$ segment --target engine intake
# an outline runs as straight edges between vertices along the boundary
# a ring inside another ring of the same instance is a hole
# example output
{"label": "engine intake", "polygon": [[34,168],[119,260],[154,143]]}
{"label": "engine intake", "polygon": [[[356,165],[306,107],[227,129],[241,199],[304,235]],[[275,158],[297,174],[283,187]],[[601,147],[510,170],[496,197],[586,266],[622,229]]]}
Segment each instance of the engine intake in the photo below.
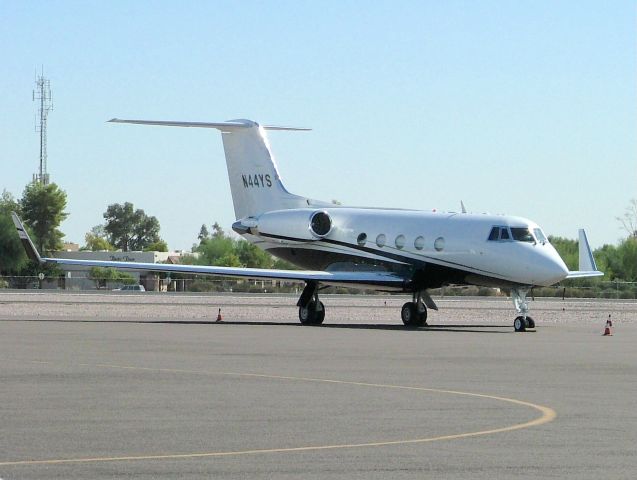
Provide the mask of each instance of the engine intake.
{"label": "engine intake", "polygon": [[310,229],[312,233],[316,236],[320,238],[324,237],[329,234],[332,228],[332,222],[331,218],[327,212],[323,211],[318,211],[313,214],[310,221]]}

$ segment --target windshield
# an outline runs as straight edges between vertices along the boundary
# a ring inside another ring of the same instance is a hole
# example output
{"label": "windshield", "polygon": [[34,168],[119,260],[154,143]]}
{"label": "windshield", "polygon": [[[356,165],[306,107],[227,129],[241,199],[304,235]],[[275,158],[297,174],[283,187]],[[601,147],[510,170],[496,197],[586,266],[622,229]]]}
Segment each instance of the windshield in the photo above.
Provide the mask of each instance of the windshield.
{"label": "windshield", "polygon": [[534,243],[535,239],[529,229],[525,227],[521,228],[511,227],[511,232],[514,240],[518,241]]}

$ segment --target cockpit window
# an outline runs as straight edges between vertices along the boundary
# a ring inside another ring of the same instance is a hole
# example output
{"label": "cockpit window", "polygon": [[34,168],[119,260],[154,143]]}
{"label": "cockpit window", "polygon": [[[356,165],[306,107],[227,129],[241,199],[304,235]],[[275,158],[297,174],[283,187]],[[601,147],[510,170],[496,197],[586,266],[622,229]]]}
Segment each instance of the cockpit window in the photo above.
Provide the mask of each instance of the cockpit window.
{"label": "cockpit window", "polygon": [[499,241],[510,240],[511,238],[508,227],[504,226],[493,226],[488,238],[489,241]]}
{"label": "cockpit window", "polygon": [[544,243],[548,241],[546,237],[539,228],[535,228],[532,233],[530,229],[526,227],[512,227],[510,228],[506,226],[494,226],[491,230],[488,239],[490,241],[508,241],[512,240],[531,243],[539,242]]}
{"label": "cockpit window", "polygon": [[536,228],[532,231],[534,231],[535,236],[540,243],[544,244],[548,242],[548,239],[540,228]]}
{"label": "cockpit window", "polygon": [[511,232],[514,240],[519,241],[533,243],[536,241],[532,234],[528,228],[520,228],[512,227]]}

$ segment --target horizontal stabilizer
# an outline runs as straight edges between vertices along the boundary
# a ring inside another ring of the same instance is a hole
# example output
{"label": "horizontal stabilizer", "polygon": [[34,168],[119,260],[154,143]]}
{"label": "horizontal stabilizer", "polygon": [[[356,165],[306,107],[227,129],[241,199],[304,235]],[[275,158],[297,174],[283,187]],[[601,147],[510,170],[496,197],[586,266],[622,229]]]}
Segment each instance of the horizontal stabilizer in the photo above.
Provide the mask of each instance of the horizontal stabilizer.
{"label": "horizontal stabilizer", "polygon": [[[199,128],[211,128],[229,132],[235,129],[248,128],[260,125],[250,120],[235,120],[224,122],[214,122],[216,123],[205,122],[165,121],[122,119],[113,118],[107,122],[114,123],[123,123],[162,126],[184,127]],[[266,130],[308,131],[312,129],[307,128],[278,126],[261,126]]]}

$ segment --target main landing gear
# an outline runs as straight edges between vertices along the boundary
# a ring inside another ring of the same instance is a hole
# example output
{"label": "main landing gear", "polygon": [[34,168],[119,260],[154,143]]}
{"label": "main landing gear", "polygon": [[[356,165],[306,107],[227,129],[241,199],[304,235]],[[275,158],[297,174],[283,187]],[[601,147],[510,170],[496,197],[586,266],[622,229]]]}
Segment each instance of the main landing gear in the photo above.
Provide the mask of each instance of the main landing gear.
{"label": "main landing gear", "polygon": [[514,321],[514,330],[517,332],[523,332],[529,329],[535,329],[535,323],[533,319],[527,315],[529,309],[526,297],[529,289],[521,288],[515,288],[511,290],[511,297],[517,312],[519,314]]}
{"label": "main landing gear", "polygon": [[413,292],[413,301],[404,304],[401,310],[401,318],[405,326],[409,328],[416,328],[426,326],[427,316],[427,308],[423,301],[422,292]]}
{"label": "main landing gear", "polygon": [[297,304],[299,308],[299,319],[302,325],[318,325],[322,324],[325,317],[325,311],[324,304],[318,299],[318,282],[308,282],[301,295]]}

